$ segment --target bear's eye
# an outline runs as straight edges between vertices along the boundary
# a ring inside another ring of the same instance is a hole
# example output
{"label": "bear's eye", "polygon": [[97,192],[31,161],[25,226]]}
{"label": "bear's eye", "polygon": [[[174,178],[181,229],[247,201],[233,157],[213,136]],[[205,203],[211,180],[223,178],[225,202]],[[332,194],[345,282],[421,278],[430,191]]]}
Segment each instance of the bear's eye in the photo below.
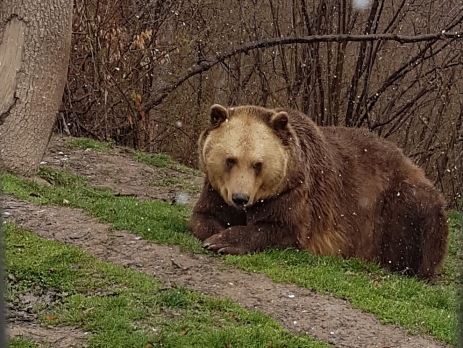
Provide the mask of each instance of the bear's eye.
{"label": "bear's eye", "polygon": [[226,161],[226,165],[229,169],[233,167],[236,163],[236,159],[234,158],[227,158]]}
{"label": "bear's eye", "polygon": [[253,164],[253,168],[257,175],[258,174],[262,171],[262,166],[263,166],[262,162],[257,162]]}

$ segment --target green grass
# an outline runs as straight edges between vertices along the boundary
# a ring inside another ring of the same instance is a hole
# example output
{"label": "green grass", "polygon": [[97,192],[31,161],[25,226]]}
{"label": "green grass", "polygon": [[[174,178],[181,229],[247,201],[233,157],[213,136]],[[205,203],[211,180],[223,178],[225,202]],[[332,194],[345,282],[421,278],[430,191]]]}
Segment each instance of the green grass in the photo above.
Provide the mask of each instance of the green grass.
{"label": "green grass", "polygon": [[32,341],[21,338],[11,338],[8,343],[10,348],[37,348],[44,347]]}
{"label": "green grass", "polygon": [[151,154],[147,153],[137,150],[135,153],[135,159],[153,167],[162,168],[167,168],[172,169],[178,171],[182,173],[194,175],[201,175],[201,172],[192,168],[182,165],[176,162],[169,156],[165,154]]}
{"label": "green grass", "polygon": [[[371,264],[366,264],[357,260],[343,260],[332,257],[317,257],[303,251],[287,250],[283,251],[269,250],[263,253],[247,256],[229,256],[223,257],[226,263],[235,265],[247,271],[265,273],[276,281],[293,283],[325,293],[348,298],[353,306],[374,314],[384,323],[399,324],[414,333],[423,333],[430,334],[440,340],[452,343],[456,341],[454,333],[458,325],[457,306],[457,295],[459,284],[462,245],[458,235],[461,231],[461,214],[450,211],[451,227],[450,246],[443,279],[435,285],[430,285],[413,278],[392,275]],[[185,224],[191,211],[188,207],[160,202],[140,200],[127,197],[114,197],[111,192],[89,188],[82,178],[62,172],[42,169],[39,174],[43,177],[53,177],[56,187],[47,187],[9,175],[3,175],[4,191],[20,198],[43,204],[63,204],[63,199],[68,200],[70,206],[86,209],[89,213],[103,221],[111,223],[116,229],[127,229],[145,238],[160,243],[177,244],[194,252],[205,253],[197,240],[191,236]]]}
{"label": "green grass", "polygon": [[[328,348],[329,346],[304,335],[293,335],[268,316],[243,309],[230,301],[215,298],[181,288],[168,288],[159,280],[129,269],[103,262],[75,247],[43,239],[10,223],[5,228],[6,244],[7,294],[11,302],[21,294],[35,293],[40,289],[51,289],[60,295],[54,303],[35,309],[42,324],[54,326],[77,326],[89,333],[89,347],[148,347],[152,346],[185,347],[300,347]],[[37,347],[33,343],[15,339],[13,347]]]}
{"label": "green grass", "polygon": [[111,150],[114,146],[114,143],[110,142],[100,142],[89,138],[81,137],[79,138],[74,138],[69,144],[68,142],[68,147],[72,149],[83,149],[81,150],[91,149],[97,151],[103,152],[107,152]]}
{"label": "green grass", "polygon": [[269,250],[263,253],[245,257],[226,256],[228,262],[248,271],[268,274],[271,278],[278,282],[294,283],[304,287],[312,288],[320,292],[331,293],[339,297],[346,297],[354,307],[376,314],[382,323],[399,324],[413,333],[429,333],[441,340],[448,342],[454,342],[458,319],[456,311],[457,307],[456,287],[444,285],[431,286],[417,280],[390,274],[372,265],[366,264],[354,259],[345,261],[332,257],[316,257],[306,252]]}
{"label": "green grass", "polygon": [[41,168],[38,173],[39,176],[54,184],[54,186],[47,186],[38,184],[32,181],[18,178],[9,174],[4,174],[2,178],[4,192],[13,194],[19,198],[42,204],[67,205],[72,207],[84,209],[101,221],[109,223],[116,229],[127,229],[146,239],[162,243],[176,244],[197,252],[203,251],[200,244],[189,232],[187,226],[187,220],[191,210],[185,205],[174,204],[157,201],[139,200],[133,197],[115,197],[112,191],[88,187],[86,179],[69,173],[48,168]]}
{"label": "green grass", "polygon": [[135,152],[135,158],[139,161],[154,167],[163,168],[169,167],[177,163],[173,161],[170,156],[163,154],[151,154],[143,152],[139,150]]}
{"label": "green grass", "polygon": [[187,191],[191,192],[194,191],[198,191],[201,187],[200,185],[196,185],[190,182],[184,182],[186,181],[179,178],[172,177],[161,179],[155,181],[150,184],[157,187],[174,187]]}

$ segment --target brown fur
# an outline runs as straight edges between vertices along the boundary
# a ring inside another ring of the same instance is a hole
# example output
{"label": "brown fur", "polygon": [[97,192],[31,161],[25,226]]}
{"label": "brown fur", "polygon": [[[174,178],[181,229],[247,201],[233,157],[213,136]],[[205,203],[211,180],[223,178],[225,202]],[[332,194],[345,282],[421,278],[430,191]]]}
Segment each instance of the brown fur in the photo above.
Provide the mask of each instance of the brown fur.
{"label": "brown fur", "polygon": [[[190,226],[195,236],[204,242],[204,246],[220,253],[239,254],[260,251],[270,247],[293,247],[307,250],[318,255],[338,255],[345,258],[353,257],[377,262],[389,270],[428,279],[432,278],[441,265],[446,252],[448,232],[444,199],[420,169],[394,145],[365,130],[340,127],[317,127],[305,114],[289,109],[267,109],[251,106],[226,109],[215,104],[211,109],[211,127],[202,134],[199,141],[200,163],[206,175],[205,185],[190,220]],[[236,200],[250,198],[246,204]]]}

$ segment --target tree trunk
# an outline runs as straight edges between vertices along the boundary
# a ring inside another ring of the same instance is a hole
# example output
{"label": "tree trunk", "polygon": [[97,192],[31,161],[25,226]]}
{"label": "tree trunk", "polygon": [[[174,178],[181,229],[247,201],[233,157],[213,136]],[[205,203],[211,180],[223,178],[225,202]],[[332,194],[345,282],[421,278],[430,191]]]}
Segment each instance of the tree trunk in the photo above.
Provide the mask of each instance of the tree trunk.
{"label": "tree trunk", "polygon": [[32,175],[36,172],[47,147],[58,110],[60,106],[66,80],[70,51],[73,2],[68,0],[49,0],[45,1],[27,0],[2,0],[0,6],[0,162],[3,162],[0,169],[22,175]]}

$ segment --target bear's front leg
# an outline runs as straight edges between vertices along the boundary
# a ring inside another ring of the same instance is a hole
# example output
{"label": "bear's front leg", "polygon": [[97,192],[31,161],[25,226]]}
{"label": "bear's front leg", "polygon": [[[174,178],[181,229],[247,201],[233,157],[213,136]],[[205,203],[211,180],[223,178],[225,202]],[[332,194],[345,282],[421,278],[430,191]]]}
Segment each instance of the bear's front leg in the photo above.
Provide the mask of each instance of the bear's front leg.
{"label": "bear's front leg", "polygon": [[246,225],[246,215],[243,211],[229,205],[224,201],[218,192],[213,189],[208,181],[206,181],[200,196],[194,207],[189,223],[189,227],[195,236],[202,241],[230,226],[241,225]]}
{"label": "bear's front leg", "polygon": [[194,236],[198,238],[199,240],[203,241],[213,235],[218,233],[224,229],[224,228],[217,218],[208,214],[194,212],[190,219],[189,226]]}
{"label": "bear's front leg", "polygon": [[230,254],[234,255],[259,252],[272,247],[278,247],[282,248],[293,247],[297,247],[297,242],[296,235],[286,227],[268,224],[259,224],[252,226],[234,226],[220,232],[206,239],[203,244],[203,248],[222,254]]}

